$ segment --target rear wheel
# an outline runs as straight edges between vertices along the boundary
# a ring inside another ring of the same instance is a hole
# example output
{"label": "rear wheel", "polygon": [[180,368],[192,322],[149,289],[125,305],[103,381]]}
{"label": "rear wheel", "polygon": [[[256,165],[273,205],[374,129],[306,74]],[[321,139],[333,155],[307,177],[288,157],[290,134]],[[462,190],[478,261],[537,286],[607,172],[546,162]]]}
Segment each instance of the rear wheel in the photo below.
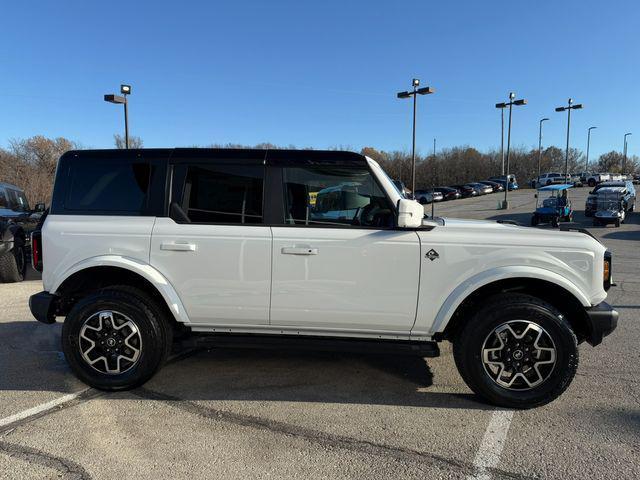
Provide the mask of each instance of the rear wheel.
{"label": "rear wheel", "polygon": [[596,185],[596,181],[593,179],[589,179],[588,182],[588,186],[591,187],[595,187]]}
{"label": "rear wheel", "polygon": [[551,221],[551,223],[554,228],[559,226],[559,217],[553,217]]}
{"label": "rear wheel", "polygon": [[539,222],[538,216],[537,215],[533,215],[531,222],[532,227],[533,226],[537,226]]}
{"label": "rear wheel", "polygon": [[469,387],[483,399],[495,405],[510,408],[530,408],[543,405],[555,399],[567,389],[575,374],[578,364],[577,338],[563,315],[551,305],[535,297],[521,294],[500,294],[487,300],[484,307],[468,322],[454,340],[454,358],[460,374]]}
{"label": "rear wheel", "polygon": [[0,282],[9,283],[20,282],[24,280],[26,273],[27,262],[26,257],[26,250],[24,246],[16,241],[12,249],[1,256],[0,257]]}
{"label": "rear wheel", "polygon": [[136,387],[149,380],[165,361],[172,345],[172,330],[162,311],[153,300],[139,290],[127,287],[114,287],[91,294],[78,302],[68,314],[63,325],[62,336],[62,345],[65,356],[74,373],[84,382],[93,387],[104,390],[123,390]]}

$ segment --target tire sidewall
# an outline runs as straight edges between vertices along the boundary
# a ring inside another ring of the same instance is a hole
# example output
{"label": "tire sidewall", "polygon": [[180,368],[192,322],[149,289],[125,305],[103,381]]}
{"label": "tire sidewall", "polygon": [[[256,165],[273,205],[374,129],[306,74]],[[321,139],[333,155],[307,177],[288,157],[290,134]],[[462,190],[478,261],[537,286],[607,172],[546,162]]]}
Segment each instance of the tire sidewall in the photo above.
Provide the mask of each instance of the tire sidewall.
{"label": "tire sidewall", "polygon": [[[92,295],[82,300],[74,306],[65,319],[62,330],[62,344],[64,355],[75,374],[84,382],[96,388],[108,390],[121,390],[135,387],[143,383],[153,375],[163,360],[165,338],[159,325],[158,320],[150,309],[140,301],[128,295],[105,292]],[[136,325],[140,333],[142,346],[140,356],[136,364],[124,373],[112,375],[99,372],[92,367],[83,359],[79,346],[79,333],[86,319],[98,312],[104,310],[111,310],[119,312],[130,318]]]}
{"label": "tire sidewall", "polygon": [[[477,393],[498,405],[519,408],[528,408],[546,403],[554,398],[567,388],[574,375],[578,359],[577,344],[575,336],[565,320],[551,311],[538,305],[522,303],[524,304],[503,305],[501,311],[495,312],[490,309],[482,310],[472,321],[475,327],[469,331],[465,344],[468,351],[465,368],[475,385]],[[549,377],[540,385],[530,390],[518,391],[509,390],[496,384],[486,372],[482,360],[482,346],[487,336],[499,326],[511,320],[526,320],[536,323],[547,331],[555,344],[556,352],[556,363]]]}

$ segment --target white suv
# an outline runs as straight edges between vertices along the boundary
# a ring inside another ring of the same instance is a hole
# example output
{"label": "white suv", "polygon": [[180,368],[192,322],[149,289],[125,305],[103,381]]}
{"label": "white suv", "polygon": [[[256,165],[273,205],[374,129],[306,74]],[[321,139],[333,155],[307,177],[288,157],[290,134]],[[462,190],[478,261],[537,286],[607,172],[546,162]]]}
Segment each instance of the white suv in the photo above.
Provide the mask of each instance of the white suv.
{"label": "white suv", "polygon": [[45,291],[30,297],[31,311],[40,322],[51,323],[63,316],[62,347],[68,362],[81,381],[104,390],[130,389],[148,380],[164,362],[177,335],[213,345],[276,346],[280,348],[331,348],[437,356],[439,340],[452,340],[455,361],[464,380],[482,398],[497,405],[525,408],[547,403],[566,390],[577,369],[579,341],[596,345],[616,327],[618,314],[604,301],[611,282],[611,257],[603,245],[584,232],[543,230],[489,221],[425,219],[422,205],[402,197],[377,162],[356,153],[329,151],[193,149],[77,151],[66,153],[58,163],[51,209],[33,236],[35,267],[41,270]]}

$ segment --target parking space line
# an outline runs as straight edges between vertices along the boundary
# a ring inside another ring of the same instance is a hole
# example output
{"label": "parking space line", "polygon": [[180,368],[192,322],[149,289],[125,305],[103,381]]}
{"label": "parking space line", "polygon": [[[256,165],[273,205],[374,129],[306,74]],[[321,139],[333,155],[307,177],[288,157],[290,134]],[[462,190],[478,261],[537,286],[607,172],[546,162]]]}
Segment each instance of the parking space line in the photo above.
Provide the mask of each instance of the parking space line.
{"label": "parking space line", "polygon": [[512,419],[514,414],[514,410],[495,410],[492,415],[475,458],[473,464],[476,469],[476,473],[472,476],[467,477],[468,480],[489,480],[492,476],[487,470],[491,468],[497,468]]}
{"label": "parking space line", "polygon": [[26,419],[33,416],[38,415],[53,409],[61,405],[76,399],[90,389],[87,388],[78,392],[66,395],[26,410],[4,418],[0,420],[0,428],[2,428],[13,423]]}

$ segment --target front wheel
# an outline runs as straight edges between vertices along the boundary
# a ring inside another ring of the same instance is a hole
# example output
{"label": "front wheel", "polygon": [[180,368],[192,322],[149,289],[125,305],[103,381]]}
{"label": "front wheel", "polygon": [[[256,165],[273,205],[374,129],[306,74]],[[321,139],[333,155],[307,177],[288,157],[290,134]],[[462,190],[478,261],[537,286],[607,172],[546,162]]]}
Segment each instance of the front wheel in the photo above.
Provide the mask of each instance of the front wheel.
{"label": "front wheel", "polygon": [[455,362],[464,381],[481,398],[497,406],[509,408],[531,408],[551,402],[568,388],[576,372],[578,364],[577,339],[565,317],[550,304],[532,296],[521,294],[501,294],[488,299],[484,305],[467,323],[454,340],[453,350]]}
{"label": "front wheel", "polygon": [[64,322],[62,332],[62,348],[68,363],[78,378],[90,386],[104,390],[123,390],[136,387],[149,380],[164,362],[170,350],[172,341],[172,331],[161,309],[147,296],[137,289],[122,287],[103,290],[89,295],[81,300],[71,309]]}

